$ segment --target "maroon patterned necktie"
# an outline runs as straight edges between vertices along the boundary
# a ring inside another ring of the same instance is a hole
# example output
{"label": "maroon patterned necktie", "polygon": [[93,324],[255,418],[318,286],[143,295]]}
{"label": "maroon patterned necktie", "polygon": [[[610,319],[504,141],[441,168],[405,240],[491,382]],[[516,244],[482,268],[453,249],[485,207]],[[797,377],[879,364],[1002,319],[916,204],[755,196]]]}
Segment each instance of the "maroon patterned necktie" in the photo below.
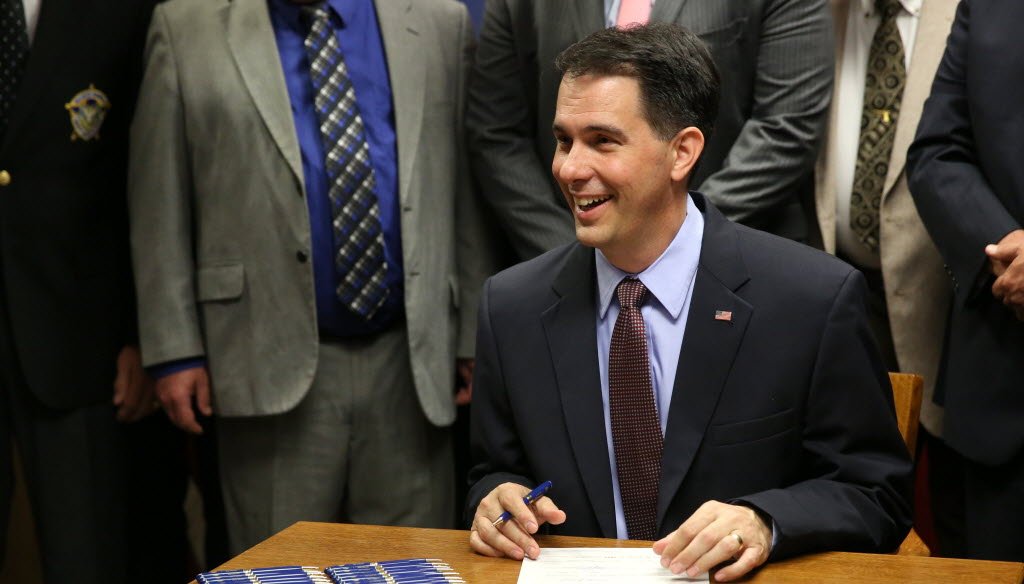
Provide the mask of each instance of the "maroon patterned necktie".
{"label": "maroon patterned necktie", "polygon": [[629,539],[654,540],[656,533],[656,509],[661,468],[663,441],[657,410],[655,405],[644,324],[640,308],[647,294],[647,288],[636,278],[625,278],[618,284],[617,291],[620,308],[611,339],[609,358],[609,400],[612,435],[620,491]]}

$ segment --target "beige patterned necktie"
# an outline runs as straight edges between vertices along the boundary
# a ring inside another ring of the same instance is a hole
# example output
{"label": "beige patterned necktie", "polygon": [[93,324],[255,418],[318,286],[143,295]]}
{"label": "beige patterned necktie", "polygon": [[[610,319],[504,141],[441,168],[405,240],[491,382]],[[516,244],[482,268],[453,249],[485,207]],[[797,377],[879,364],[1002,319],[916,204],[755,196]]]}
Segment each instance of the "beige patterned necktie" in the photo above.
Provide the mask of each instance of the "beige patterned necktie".
{"label": "beige patterned necktie", "polygon": [[876,10],[880,17],[880,22],[871,44],[866,76],[859,145],[850,205],[850,227],[868,249],[877,253],[879,248],[879,211],[885,179],[893,146],[900,106],[906,79],[904,47],[896,23],[896,17],[902,8],[899,0],[875,0]]}

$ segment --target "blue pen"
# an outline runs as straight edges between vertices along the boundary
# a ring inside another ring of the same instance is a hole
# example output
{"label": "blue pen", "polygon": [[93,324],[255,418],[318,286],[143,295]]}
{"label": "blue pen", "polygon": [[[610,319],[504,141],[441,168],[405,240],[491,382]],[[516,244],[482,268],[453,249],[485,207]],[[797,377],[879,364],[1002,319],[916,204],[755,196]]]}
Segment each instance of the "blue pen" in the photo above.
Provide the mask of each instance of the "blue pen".
{"label": "blue pen", "polygon": [[[530,505],[535,501],[546,494],[546,492],[552,487],[552,481],[545,481],[531,491],[523,498],[523,502],[528,505]],[[505,511],[491,524],[495,527],[499,527],[513,517],[512,513],[508,511]]]}

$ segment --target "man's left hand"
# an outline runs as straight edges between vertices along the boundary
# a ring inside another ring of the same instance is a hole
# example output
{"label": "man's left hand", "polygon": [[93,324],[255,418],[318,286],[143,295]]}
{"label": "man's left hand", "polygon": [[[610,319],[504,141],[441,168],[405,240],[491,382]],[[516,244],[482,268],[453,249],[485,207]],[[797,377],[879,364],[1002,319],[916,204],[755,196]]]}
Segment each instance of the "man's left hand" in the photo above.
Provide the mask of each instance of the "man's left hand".
{"label": "man's left hand", "polygon": [[731,559],[737,560],[713,575],[714,581],[728,581],[739,577],[766,562],[770,550],[772,531],[752,508],[744,506],[727,504],[715,501],[709,501],[704,504],[675,531],[653,545],[653,551],[661,556],[661,564],[676,574],[686,573],[690,578],[709,571],[714,567]]}
{"label": "man's left hand", "polygon": [[459,358],[456,363],[456,367],[458,378],[460,384],[456,392],[455,399],[456,406],[462,406],[470,404],[472,396],[473,375],[475,360],[471,358]]}
{"label": "man's left hand", "polygon": [[133,422],[141,419],[154,412],[157,408],[154,391],[154,383],[142,366],[140,352],[137,347],[130,345],[125,345],[118,354],[116,366],[116,376],[113,386],[113,403],[117,408],[116,419],[122,422]]}

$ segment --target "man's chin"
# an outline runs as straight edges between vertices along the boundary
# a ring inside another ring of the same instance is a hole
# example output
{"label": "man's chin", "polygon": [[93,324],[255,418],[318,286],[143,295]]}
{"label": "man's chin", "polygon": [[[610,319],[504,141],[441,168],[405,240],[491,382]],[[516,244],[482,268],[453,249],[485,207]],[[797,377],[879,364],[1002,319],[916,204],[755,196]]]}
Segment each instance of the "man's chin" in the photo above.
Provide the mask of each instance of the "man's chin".
{"label": "man's chin", "polygon": [[602,243],[602,239],[593,227],[585,227],[578,224],[576,226],[576,236],[579,243],[585,246],[599,249]]}

